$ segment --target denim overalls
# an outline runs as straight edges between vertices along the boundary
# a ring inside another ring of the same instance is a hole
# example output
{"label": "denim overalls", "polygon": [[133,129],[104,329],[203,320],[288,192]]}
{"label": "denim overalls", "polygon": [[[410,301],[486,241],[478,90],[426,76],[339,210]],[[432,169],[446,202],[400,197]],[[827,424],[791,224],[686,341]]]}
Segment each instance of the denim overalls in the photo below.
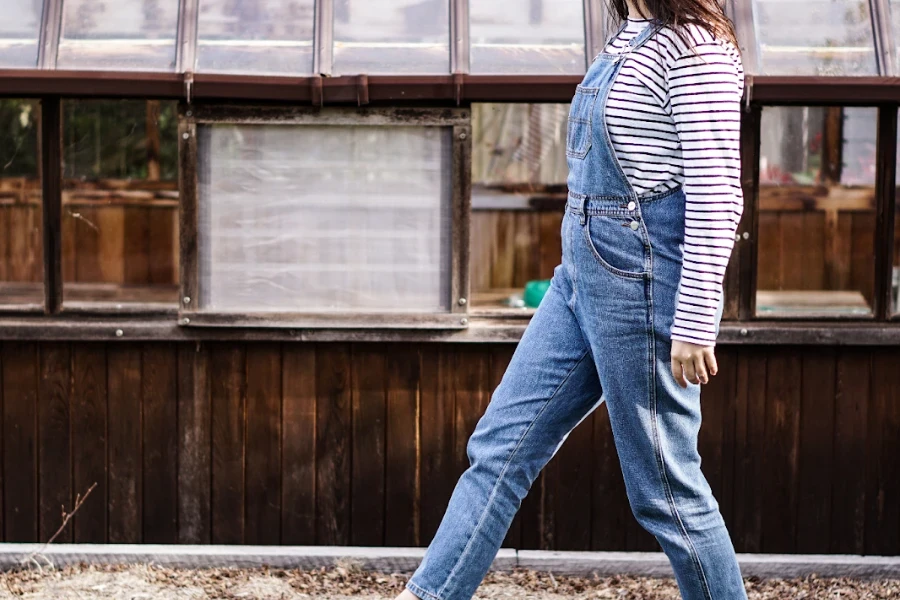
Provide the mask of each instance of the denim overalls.
{"label": "denim overalls", "polygon": [[[414,594],[426,600],[468,600],[482,581],[531,485],[574,428],[605,400],[632,511],[642,526],[656,537],[672,564],[683,597],[688,600],[740,600],[746,597],[734,550],[716,502],[700,469],[697,438],[701,421],[699,385],[678,386],[670,370],[671,333],[681,272],[686,198],[680,189],[661,194],[637,196],[620,166],[608,134],[605,117],[606,99],[627,53],[638,49],[659,30],[651,23],[621,54],[599,54],[573,98],[568,126],[567,145],[569,195],[562,225],[563,262],[555,269],[550,288],[519,343],[510,364],[467,445],[470,466],[457,483],[444,518],[421,563],[407,585]],[[591,484],[573,481],[566,483],[591,494]]]}

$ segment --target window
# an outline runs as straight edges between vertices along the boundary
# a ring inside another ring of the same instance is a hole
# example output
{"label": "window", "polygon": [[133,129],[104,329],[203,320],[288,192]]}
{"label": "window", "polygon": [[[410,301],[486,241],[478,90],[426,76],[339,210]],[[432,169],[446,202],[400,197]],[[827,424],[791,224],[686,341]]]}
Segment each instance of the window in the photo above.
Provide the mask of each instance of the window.
{"label": "window", "polygon": [[42,2],[36,2],[32,0],[4,0],[4,5],[0,22],[0,67],[27,68],[34,68],[37,64],[39,37],[42,15]]}
{"label": "window", "polygon": [[470,50],[471,72],[478,74],[583,74],[586,68],[584,4],[582,0],[558,0],[551,2],[544,0],[472,0],[469,5],[470,21]]}
{"label": "window", "polygon": [[760,52],[761,74],[772,75],[877,75],[872,24],[868,0],[753,0],[754,22]]}
{"label": "window", "polygon": [[178,297],[177,220],[178,202],[177,179],[176,106],[174,102],[144,101],[67,100],[63,104],[63,137],[64,185],[62,203],[63,308],[100,307],[121,310],[135,304],[174,307]]}
{"label": "window", "polygon": [[450,72],[450,2],[446,0],[335,0],[333,70],[335,74],[350,75],[363,73],[374,74],[446,74]]}
{"label": "window", "polygon": [[875,163],[877,110],[872,108],[810,107],[768,107],[763,110],[760,168],[757,314],[761,316],[821,316],[857,317],[871,315],[874,295],[874,240],[876,220]]}
{"label": "window", "polygon": [[32,100],[0,99],[0,137],[5,141],[0,146],[0,309],[17,308],[39,308],[43,305],[42,196],[39,162],[39,102]]}
{"label": "window", "polygon": [[467,239],[464,213],[469,115],[466,110],[388,110],[364,112],[334,110],[272,109],[264,114],[248,109],[193,108],[182,124],[184,152],[198,156],[198,178],[181,182],[188,216],[196,199],[196,220],[183,223],[188,238],[195,227],[197,255],[185,254],[184,324],[253,324],[258,314],[261,324],[413,327],[464,326],[456,312],[465,311],[467,287],[461,269],[460,249]]}
{"label": "window", "polygon": [[473,129],[474,133],[473,166],[472,227],[470,258],[473,310],[480,314],[528,315],[532,312],[525,306],[524,289],[528,282],[549,279],[561,257],[560,230],[566,196],[567,166],[565,156],[565,146],[568,106],[559,104],[475,104],[473,108]]}
{"label": "window", "polygon": [[202,72],[273,74],[307,74],[313,71],[313,58],[314,0],[265,0],[254,2],[235,2],[231,0],[199,0],[197,68]]}
{"label": "window", "polygon": [[174,71],[176,56],[176,41],[179,0],[66,0],[63,4],[63,21],[58,53],[57,66],[63,69],[100,69]]}

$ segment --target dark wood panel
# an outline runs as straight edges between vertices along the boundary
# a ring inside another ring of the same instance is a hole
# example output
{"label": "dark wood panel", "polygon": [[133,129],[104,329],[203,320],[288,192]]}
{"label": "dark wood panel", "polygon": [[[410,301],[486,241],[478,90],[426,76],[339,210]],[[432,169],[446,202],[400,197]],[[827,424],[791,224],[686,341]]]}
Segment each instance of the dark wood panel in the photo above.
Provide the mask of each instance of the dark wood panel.
{"label": "dark wood panel", "polygon": [[245,412],[244,400],[245,374],[245,353],[243,345],[224,346],[214,345],[210,351],[209,366],[212,431],[211,523],[211,539],[214,544],[241,544],[244,540],[244,434]]}
{"label": "dark wood panel", "polygon": [[145,442],[143,450],[143,536],[146,543],[173,544],[178,542],[177,523],[178,508],[177,493],[177,457],[178,439],[177,416],[177,354],[172,347],[158,344],[148,344],[143,347],[142,381],[143,407],[142,423],[144,440],[153,440],[153,444]]}
{"label": "dark wood panel", "polygon": [[92,486],[96,486],[73,518],[74,543],[106,543],[108,530],[107,443],[107,404],[108,400],[107,377],[108,373],[106,347],[100,344],[73,345],[73,391],[71,407],[73,470],[74,495],[83,497]]}
{"label": "dark wood panel", "polygon": [[762,542],[763,552],[794,553],[796,546],[796,527],[799,435],[801,396],[801,387],[800,383],[801,363],[798,355],[792,352],[779,352],[770,354],[767,365],[766,378],[766,392],[767,404],[765,438],[767,442],[763,460],[767,484],[763,487],[764,534]]}
{"label": "dark wood panel", "polygon": [[317,350],[317,392],[316,431],[316,543],[327,545],[346,545],[350,543],[351,439],[351,358],[349,345],[343,344],[321,345]]}
{"label": "dark wood panel", "polygon": [[734,525],[732,529],[736,550],[743,552],[760,552],[762,547],[763,490],[765,479],[763,459],[767,444],[765,429],[767,408],[766,403],[767,357],[765,351],[754,348],[740,354],[737,366],[737,394],[735,400],[737,416],[735,436],[736,452],[735,471],[742,476],[736,479],[732,496]]}
{"label": "dark wood panel", "polygon": [[454,460],[455,437],[454,417],[455,413],[454,374],[457,348],[444,345],[435,345],[425,344],[420,349],[421,396],[420,403],[420,425],[421,431],[420,464],[420,532],[424,544],[431,539],[437,530],[455,485],[458,474]]}
{"label": "dark wood panel", "polygon": [[352,545],[370,546],[383,544],[387,533],[385,528],[386,441],[386,354],[383,347],[372,345],[357,345],[353,347],[352,362],[352,459],[351,520],[354,525],[351,532]]}
{"label": "dark wood panel", "polygon": [[282,398],[282,543],[296,545],[311,545],[315,543],[316,523],[316,409],[317,405],[316,384],[317,363],[315,346],[310,344],[303,345],[291,344],[283,347]]}
{"label": "dark wood panel", "polygon": [[280,345],[274,344],[248,346],[246,361],[247,385],[246,410],[246,473],[245,494],[246,498],[245,543],[257,545],[276,545],[281,539],[281,430],[281,406],[282,394],[281,385],[282,359]]}
{"label": "dark wood panel", "polygon": [[390,347],[387,357],[386,374],[387,388],[385,488],[385,530],[384,543],[389,546],[420,546],[419,532],[418,471],[419,429],[418,425],[419,403],[420,359],[417,346],[412,345]]}
{"label": "dark wood panel", "polygon": [[[123,343],[4,343],[0,347],[4,460],[0,475],[2,533],[7,540],[48,539],[59,526],[61,506],[71,510],[75,495],[99,484],[59,540],[147,542],[152,539],[181,542],[427,545],[434,535],[460,473],[468,466],[466,443],[510,361],[514,345],[288,343]],[[748,347],[719,349],[720,372],[704,390],[700,449],[705,471],[739,551],[780,551],[900,554],[900,373],[896,348]],[[509,547],[613,550],[658,549],[630,513],[604,406],[572,433],[524,502],[504,543]]]}
{"label": "dark wood panel", "polygon": [[831,534],[831,475],[834,458],[834,409],[836,356],[834,350],[824,349],[820,351],[808,351],[801,356],[802,370],[800,376],[802,383],[802,395],[800,411],[800,433],[798,463],[797,501],[799,509],[797,515],[797,552],[815,553],[826,547]]}
{"label": "dark wood panel", "polygon": [[211,539],[210,507],[211,493],[211,406],[209,370],[209,346],[204,344],[180,344],[178,348],[178,528],[179,542],[191,544],[210,543]]}
{"label": "dark wood panel", "polygon": [[[108,350],[107,363],[109,436],[108,461],[109,511],[108,520],[108,539],[110,543],[139,543],[144,541],[142,525],[143,517],[143,470],[142,450],[143,446],[142,407],[142,358],[141,347],[136,344],[112,345]],[[147,438],[154,443],[148,444],[152,449],[155,445],[156,438]]]}
{"label": "dark wood panel", "polygon": [[865,552],[865,505],[866,445],[868,410],[870,390],[870,355],[865,352],[840,352],[837,364],[835,404],[834,467],[831,477],[832,493],[831,550],[861,554]]}
{"label": "dark wood panel", "polygon": [[[40,500],[39,541],[49,540],[62,525],[62,508],[71,509],[73,499],[71,438],[70,433],[70,407],[72,388],[72,359],[69,344],[53,343],[40,345],[40,378],[38,416],[38,458],[38,492]],[[72,542],[72,526],[68,525],[56,539],[60,543]]]}
{"label": "dark wood panel", "polygon": [[7,342],[2,345],[2,381],[3,407],[2,416],[3,484],[3,502],[5,529],[5,540],[9,542],[26,542],[35,540],[38,533],[37,435],[38,363],[37,345],[30,343],[15,343]]}
{"label": "dark wood panel", "polygon": [[893,349],[872,354],[872,401],[869,414],[867,461],[867,473],[866,550],[867,554],[888,555],[900,553],[900,509],[900,453],[900,367],[900,351]]}

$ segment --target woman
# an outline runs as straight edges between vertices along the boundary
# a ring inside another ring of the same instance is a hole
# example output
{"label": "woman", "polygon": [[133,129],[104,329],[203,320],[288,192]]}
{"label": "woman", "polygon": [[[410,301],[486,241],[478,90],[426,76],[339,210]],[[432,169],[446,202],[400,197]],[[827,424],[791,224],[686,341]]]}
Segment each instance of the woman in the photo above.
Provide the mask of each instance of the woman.
{"label": "woman", "polygon": [[690,600],[730,600],[747,598],[734,551],[716,502],[701,471],[696,441],[700,425],[700,386],[718,371],[713,351],[723,304],[722,283],[743,206],[740,184],[739,135],[743,74],[732,26],[714,0],[608,0],[624,24],[590,68],[572,101],[567,138],[569,196],[562,226],[563,255],[548,292],[532,320],[466,449],[471,465],[458,482],[442,522],[422,562],[398,600],[461,600],[471,598],[490,566],[521,503],[536,477],[575,426],[605,399],[632,511],[642,526],[656,537],[672,564],[683,598]]}

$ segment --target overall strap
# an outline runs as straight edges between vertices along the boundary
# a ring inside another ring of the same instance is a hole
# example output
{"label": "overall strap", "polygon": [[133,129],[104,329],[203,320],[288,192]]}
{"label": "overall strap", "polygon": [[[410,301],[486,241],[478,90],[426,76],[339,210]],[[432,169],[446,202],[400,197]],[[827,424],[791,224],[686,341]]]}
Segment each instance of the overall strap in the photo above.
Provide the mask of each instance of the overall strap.
{"label": "overall strap", "polygon": [[638,50],[648,42],[656,33],[662,29],[664,24],[654,18],[648,26],[630,41],[628,47],[627,51],[632,52]]}

